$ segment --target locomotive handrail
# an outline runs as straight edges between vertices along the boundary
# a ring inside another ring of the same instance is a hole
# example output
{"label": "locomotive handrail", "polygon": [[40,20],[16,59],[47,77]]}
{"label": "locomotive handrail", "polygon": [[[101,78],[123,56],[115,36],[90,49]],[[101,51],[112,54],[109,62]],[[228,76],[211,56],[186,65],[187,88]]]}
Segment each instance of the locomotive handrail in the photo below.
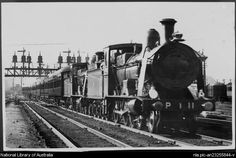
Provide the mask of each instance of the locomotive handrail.
{"label": "locomotive handrail", "polygon": [[133,96],[119,95],[120,96],[116,95],[113,96],[111,95],[107,96],[104,97],[106,98],[120,98],[125,99],[123,98],[130,99],[136,99],[137,97],[138,96]]}
{"label": "locomotive handrail", "polygon": [[119,96],[117,95],[112,96],[114,95],[107,95],[109,96],[105,96],[105,98],[110,98],[123,99],[137,99],[141,101],[148,100],[154,100],[150,98],[148,98],[138,96],[134,96],[120,95]]}
{"label": "locomotive handrail", "polygon": [[71,95],[71,97],[84,97],[86,96],[80,95]]}

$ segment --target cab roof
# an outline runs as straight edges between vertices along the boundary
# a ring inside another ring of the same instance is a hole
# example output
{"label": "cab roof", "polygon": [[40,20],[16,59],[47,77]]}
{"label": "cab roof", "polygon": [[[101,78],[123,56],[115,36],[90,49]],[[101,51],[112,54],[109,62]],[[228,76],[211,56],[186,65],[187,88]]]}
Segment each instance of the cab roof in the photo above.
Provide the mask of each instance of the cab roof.
{"label": "cab roof", "polygon": [[121,43],[123,44],[118,44],[110,45],[107,47],[104,48],[115,49],[119,49],[127,47],[134,47],[132,46],[142,47],[142,44],[138,43]]}

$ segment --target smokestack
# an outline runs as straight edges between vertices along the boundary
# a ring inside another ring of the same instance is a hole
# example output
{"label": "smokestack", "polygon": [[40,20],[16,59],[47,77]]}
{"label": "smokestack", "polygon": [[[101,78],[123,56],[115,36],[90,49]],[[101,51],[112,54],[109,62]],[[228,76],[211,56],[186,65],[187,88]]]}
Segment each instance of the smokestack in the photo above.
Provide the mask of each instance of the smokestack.
{"label": "smokestack", "polygon": [[174,32],[174,26],[177,21],[175,19],[169,18],[165,18],[167,19],[162,19],[164,20],[160,21],[163,26],[164,24],[165,34],[165,38],[166,42],[168,42],[172,39],[172,35]]}

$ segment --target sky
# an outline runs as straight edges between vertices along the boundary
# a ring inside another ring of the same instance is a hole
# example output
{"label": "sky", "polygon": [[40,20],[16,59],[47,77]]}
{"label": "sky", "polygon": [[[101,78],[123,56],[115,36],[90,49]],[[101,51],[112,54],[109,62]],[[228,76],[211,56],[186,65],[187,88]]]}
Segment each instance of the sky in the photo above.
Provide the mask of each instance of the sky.
{"label": "sky", "polygon": [[[165,18],[173,18],[177,20],[174,30],[183,33],[183,37],[190,46],[197,51],[204,51],[204,54],[208,57],[206,74],[219,81],[232,79],[234,83],[235,69],[235,19],[234,15],[235,11],[235,7],[233,2],[88,2],[72,2],[62,3],[55,2],[51,3],[1,3],[2,19],[1,23],[2,27],[2,59],[3,68],[12,66],[12,57],[15,51],[19,59],[22,54],[16,52],[25,48],[27,56],[30,51],[33,62],[33,66],[36,67],[37,55],[41,52],[44,64],[52,67],[57,66],[56,62],[60,52],[70,49],[72,54],[78,55],[77,52],[79,50],[83,58],[88,54],[91,57],[96,51],[100,51],[105,47],[112,44],[136,42],[137,43],[142,43],[145,47],[147,31],[151,28],[155,28],[161,35],[161,43],[164,43],[164,30],[159,21]],[[23,79],[25,85],[30,83],[28,79]],[[64,60],[66,55],[62,53]],[[18,78],[15,82],[19,82]]]}

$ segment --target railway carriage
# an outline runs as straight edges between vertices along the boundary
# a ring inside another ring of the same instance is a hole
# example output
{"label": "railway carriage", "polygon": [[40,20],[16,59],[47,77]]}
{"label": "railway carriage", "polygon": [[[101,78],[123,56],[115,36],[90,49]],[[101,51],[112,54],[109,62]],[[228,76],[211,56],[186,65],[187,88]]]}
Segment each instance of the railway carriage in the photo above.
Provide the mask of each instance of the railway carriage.
{"label": "railway carriage", "polygon": [[230,82],[226,85],[227,91],[227,96],[228,100],[232,102],[232,82]]}
{"label": "railway carriage", "polygon": [[232,83],[230,82],[227,84],[221,83],[217,83],[213,85],[207,85],[206,88],[206,96],[210,98],[214,98],[217,101],[223,101],[221,102],[228,101],[232,101]]}

